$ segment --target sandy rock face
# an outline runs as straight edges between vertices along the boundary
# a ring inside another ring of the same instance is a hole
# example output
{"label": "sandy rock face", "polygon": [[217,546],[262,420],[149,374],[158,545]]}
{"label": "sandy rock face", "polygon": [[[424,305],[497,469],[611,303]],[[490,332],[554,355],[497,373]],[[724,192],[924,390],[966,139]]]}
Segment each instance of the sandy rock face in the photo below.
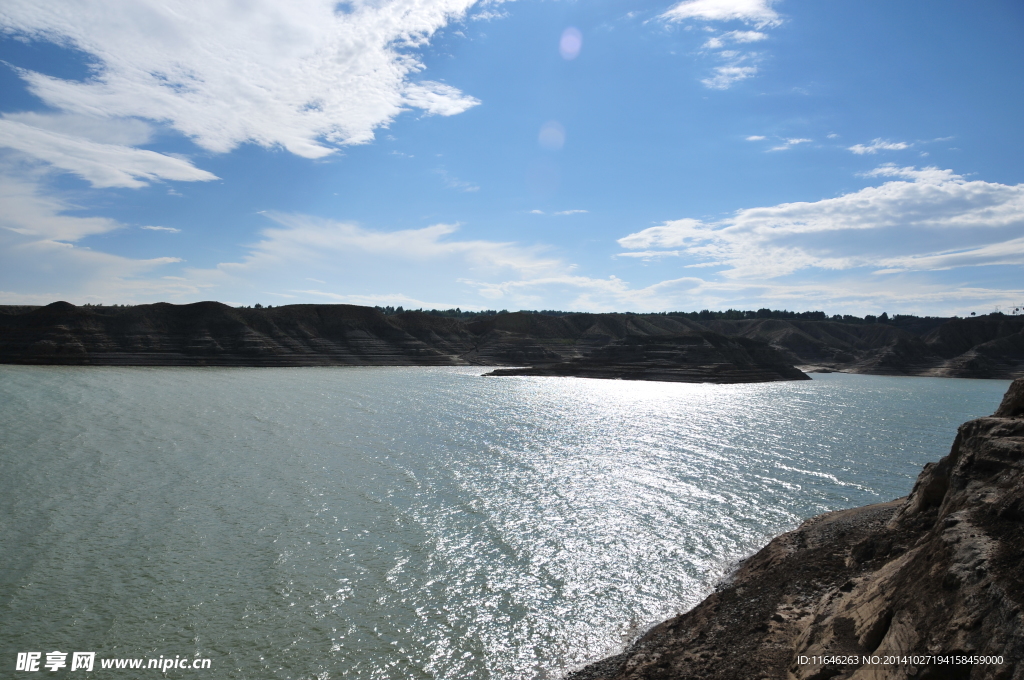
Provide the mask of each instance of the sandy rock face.
{"label": "sandy rock face", "polygon": [[1024,679],[1024,380],[1016,380],[995,415],[963,424],[948,456],[925,467],[909,497],[894,502],[821,515],[775,540],[741,566],[734,579],[691,611],[658,625],[622,654],[591,665],[570,676],[574,680],[662,678],[786,678],[791,680]]}

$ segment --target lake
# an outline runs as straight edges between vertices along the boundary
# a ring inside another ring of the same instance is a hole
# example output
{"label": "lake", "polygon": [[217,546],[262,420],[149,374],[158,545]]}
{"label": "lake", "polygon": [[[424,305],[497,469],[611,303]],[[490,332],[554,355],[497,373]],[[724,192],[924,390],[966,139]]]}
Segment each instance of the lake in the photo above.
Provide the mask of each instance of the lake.
{"label": "lake", "polygon": [[[1009,382],[823,374],[810,381],[725,386],[551,378],[483,378],[481,368],[319,368],[283,369],[104,368],[0,366],[0,646],[6,668],[20,652],[93,651],[100,658],[194,657],[211,659],[212,671],[169,669],[170,677],[317,679],[342,678],[553,678],[622,646],[652,624],[699,602],[734,565],[779,533],[820,512],[889,500],[907,494],[922,466],[946,454],[962,421],[994,412]],[[66,668],[47,677],[77,677]]]}

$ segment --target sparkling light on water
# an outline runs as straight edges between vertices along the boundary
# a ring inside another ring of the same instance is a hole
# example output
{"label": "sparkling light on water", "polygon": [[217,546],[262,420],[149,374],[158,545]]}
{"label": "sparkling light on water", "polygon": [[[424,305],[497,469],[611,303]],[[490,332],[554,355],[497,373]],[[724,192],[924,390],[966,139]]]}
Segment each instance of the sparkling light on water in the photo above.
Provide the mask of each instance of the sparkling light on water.
{"label": "sparkling light on water", "polygon": [[960,422],[995,409],[1006,382],[828,375],[806,382],[722,386],[537,378],[481,378],[479,369],[95,369],[0,366],[0,648],[8,661],[20,650],[95,650],[99,657],[179,655],[210,657],[218,678],[551,678],[622,645],[655,621],[698,602],[729,567],[776,534],[819,512],[905,495],[924,462],[945,455]]}

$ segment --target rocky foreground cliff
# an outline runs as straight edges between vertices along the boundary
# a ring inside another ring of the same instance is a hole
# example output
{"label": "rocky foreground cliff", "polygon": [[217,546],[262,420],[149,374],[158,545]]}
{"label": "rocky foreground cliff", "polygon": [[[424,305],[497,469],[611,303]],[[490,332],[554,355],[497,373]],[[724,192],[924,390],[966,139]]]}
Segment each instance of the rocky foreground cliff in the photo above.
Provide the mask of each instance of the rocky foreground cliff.
{"label": "rocky foreground cliff", "polygon": [[738,343],[753,341],[747,347],[766,346],[774,353],[768,363],[780,362],[808,370],[834,370],[861,373],[990,378],[1024,377],[1024,316],[989,315],[970,319],[916,319],[856,324],[825,320],[759,318],[731,321],[667,314],[572,314],[502,313],[465,320],[416,312],[386,314],[375,308],[346,305],[289,305],[264,309],[235,308],[211,301],[179,306],[163,303],[125,307],[79,306],[58,302],[42,307],[0,306],[0,363],[96,365],[213,365],[292,366],[315,365],[452,365],[543,366],[592,358],[599,364],[618,352],[613,364],[642,344],[652,356],[682,338],[722,336]]}
{"label": "rocky foreground cliff", "polygon": [[779,537],[741,565],[735,576],[694,609],[656,626],[624,652],[571,674],[570,680],[682,680],[686,679],[891,680],[1022,680],[1024,672],[1024,380],[1014,381],[995,415],[962,424],[948,456],[925,466],[909,496],[892,502],[822,515]]}

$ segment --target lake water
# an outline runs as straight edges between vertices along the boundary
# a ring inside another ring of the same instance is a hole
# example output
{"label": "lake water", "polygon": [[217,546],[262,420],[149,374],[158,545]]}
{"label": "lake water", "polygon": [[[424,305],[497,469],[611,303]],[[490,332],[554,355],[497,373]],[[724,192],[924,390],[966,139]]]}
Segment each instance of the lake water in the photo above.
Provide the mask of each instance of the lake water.
{"label": "lake water", "polygon": [[[212,670],[168,670],[171,677],[312,679],[345,678],[552,678],[619,647],[656,621],[697,604],[736,561],[812,514],[905,496],[924,463],[946,455],[960,422],[994,412],[1008,382],[818,374],[813,381],[721,386],[547,378],[483,378],[479,368],[330,368],[284,369],[80,368],[0,366],[0,650],[4,669],[13,669],[18,652],[93,651],[101,658],[179,656],[211,658]],[[107,670],[103,677],[155,677],[156,673]],[[47,677],[79,676],[64,669]]]}

